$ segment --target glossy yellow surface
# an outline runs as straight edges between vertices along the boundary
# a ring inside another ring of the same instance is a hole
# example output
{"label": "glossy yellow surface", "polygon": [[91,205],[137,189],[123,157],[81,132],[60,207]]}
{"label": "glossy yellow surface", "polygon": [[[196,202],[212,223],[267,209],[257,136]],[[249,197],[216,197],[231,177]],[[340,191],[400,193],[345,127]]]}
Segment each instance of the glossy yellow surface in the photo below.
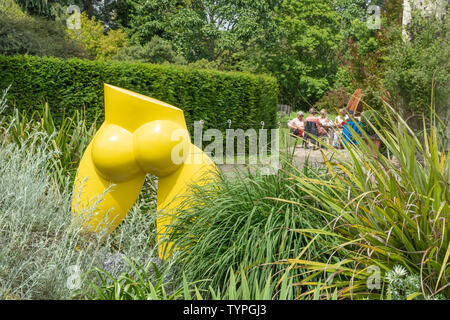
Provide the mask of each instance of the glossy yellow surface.
{"label": "glossy yellow surface", "polygon": [[[124,219],[139,195],[147,172],[159,176],[157,199],[157,238],[159,243],[173,217],[174,212],[192,183],[200,184],[213,180],[213,174],[217,169],[212,160],[191,142],[182,110],[158,100],[120,88],[105,84],[105,120],[86,150],[81,160],[74,186],[72,205],[72,213],[87,229],[98,232],[103,231],[112,232]],[[167,258],[169,248],[159,245],[159,254],[162,259]]]}

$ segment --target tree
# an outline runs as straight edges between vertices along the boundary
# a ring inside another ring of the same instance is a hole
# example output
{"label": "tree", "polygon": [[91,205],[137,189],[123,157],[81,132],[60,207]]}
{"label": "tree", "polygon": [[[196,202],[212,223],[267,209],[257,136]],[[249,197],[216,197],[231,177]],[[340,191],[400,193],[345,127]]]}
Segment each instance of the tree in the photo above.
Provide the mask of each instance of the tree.
{"label": "tree", "polygon": [[84,49],[90,58],[95,59],[106,58],[110,58],[119,52],[119,49],[125,46],[127,42],[126,34],[120,30],[109,30],[107,34],[104,33],[105,26],[93,17],[90,19],[84,11],[81,15],[81,29],[77,30],[68,29],[67,31],[71,38],[82,44]]}
{"label": "tree", "polygon": [[450,80],[450,47],[448,41],[450,33],[450,16],[437,17],[434,15],[424,16],[418,11],[413,11],[412,21],[405,27],[410,39],[406,42],[401,33],[401,27],[397,26],[393,31],[396,36],[386,57],[386,65],[384,75],[384,83],[391,96],[391,101],[408,117],[417,113],[428,113],[432,97],[438,111],[448,111],[449,86]]}
{"label": "tree", "polygon": [[[111,28],[116,29],[116,28],[127,29],[131,27],[130,22],[131,24],[131,16],[136,13],[136,2],[133,0],[116,0],[118,1],[113,1],[107,11],[109,14]],[[102,21],[106,21],[103,18]]]}
{"label": "tree", "polygon": [[116,28],[119,26],[127,27],[130,12],[132,12],[134,8],[134,0],[15,0],[28,14],[54,20],[57,18],[65,15],[67,6],[77,5],[81,11],[85,12],[89,18],[95,17],[96,19],[101,21],[108,28]]}
{"label": "tree", "polygon": [[281,100],[292,105],[298,105],[307,103],[311,104],[318,100],[332,85],[337,70],[336,51],[342,38],[339,32],[339,17],[337,12],[333,10],[330,0],[285,0],[277,12],[277,22],[281,35],[278,40],[274,50],[269,52],[266,59],[267,67],[278,79],[280,86]]}
{"label": "tree", "polygon": [[[342,15],[341,24],[341,33],[344,37],[344,41],[339,52],[339,62],[342,72],[340,72],[337,81],[338,86],[343,82],[350,83],[350,93],[357,88],[361,88],[364,94],[363,98],[364,102],[375,108],[381,107],[382,102],[380,98],[384,97],[385,91],[382,84],[383,72],[382,66],[385,53],[389,48],[390,40],[387,27],[390,25],[387,20],[397,16],[396,11],[392,13],[393,7],[398,8],[392,0],[384,1],[380,0],[362,1],[338,0],[333,1]],[[367,24],[369,17],[375,13],[368,10],[370,5],[375,5],[380,7],[380,29],[370,29]],[[386,7],[390,10],[388,15]]]}
{"label": "tree", "polygon": [[135,45],[127,47],[124,47],[118,51],[118,53],[112,58],[118,60],[124,60],[145,62],[150,63],[159,63],[159,64],[167,62],[170,63],[185,64],[185,60],[182,56],[178,56],[174,50],[170,42],[157,36],[154,36],[151,41],[144,45]]}
{"label": "tree", "polygon": [[44,56],[53,56],[65,58],[74,57],[83,57],[85,56],[82,48],[68,37],[65,31],[65,26],[59,21],[48,20],[41,17],[33,17],[23,12],[19,6],[12,0],[0,0],[0,54],[26,54]]}
{"label": "tree", "polygon": [[60,16],[65,13],[64,9],[70,5],[75,5],[79,6],[82,10],[87,8],[86,3],[90,1],[78,0],[15,0],[22,8],[27,13],[32,16],[38,16],[42,17],[46,19],[50,19],[54,20],[58,16]]}
{"label": "tree", "polygon": [[138,0],[134,11],[131,15],[129,24],[130,26],[129,34],[131,43],[135,44],[144,45],[150,41],[155,36],[168,40],[172,40],[171,21],[177,10],[177,1],[173,0]]}
{"label": "tree", "polygon": [[219,65],[230,59],[238,51],[246,50],[252,41],[256,41],[260,44],[266,42],[275,34],[269,30],[274,29],[273,10],[280,1],[256,0],[218,0],[194,0],[190,1],[162,0],[158,1],[154,0],[141,1],[136,11],[132,16],[130,35],[134,43],[144,44],[152,39],[155,35],[172,42],[175,49],[182,54],[191,62],[203,59],[210,61],[219,60]]}
{"label": "tree", "polygon": [[275,32],[274,10],[282,1],[252,0],[233,0],[229,1],[195,0],[189,5],[179,10],[173,21],[175,29],[179,30],[174,37],[175,41],[186,54],[188,61],[193,61],[203,58],[210,61],[219,60],[219,64],[231,58],[234,53],[247,50],[255,42],[260,45],[275,40],[270,38]]}

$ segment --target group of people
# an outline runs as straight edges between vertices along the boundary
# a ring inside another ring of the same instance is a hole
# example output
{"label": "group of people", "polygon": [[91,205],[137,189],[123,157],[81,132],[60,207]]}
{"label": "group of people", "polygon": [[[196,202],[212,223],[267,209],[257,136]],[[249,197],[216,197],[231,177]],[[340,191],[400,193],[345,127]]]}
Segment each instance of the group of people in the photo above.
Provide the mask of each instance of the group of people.
{"label": "group of people", "polygon": [[342,143],[351,142],[356,144],[356,140],[352,136],[350,128],[351,128],[358,134],[360,134],[359,128],[355,123],[360,124],[360,117],[354,117],[353,111],[341,108],[337,117],[333,121],[328,118],[326,110],[322,109],[319,116],[316,116],[317,112],[314,107],[309,110],[309,116],[305,119],[302,111],[297,112],[297,117],[288,122],[288,126],[292,134],[299,137],[304,137],[304,135],[308,122],[314,123],[317,130],[317,137],[325,137],[329,139],[329,143],[338,148],[343,148]]}

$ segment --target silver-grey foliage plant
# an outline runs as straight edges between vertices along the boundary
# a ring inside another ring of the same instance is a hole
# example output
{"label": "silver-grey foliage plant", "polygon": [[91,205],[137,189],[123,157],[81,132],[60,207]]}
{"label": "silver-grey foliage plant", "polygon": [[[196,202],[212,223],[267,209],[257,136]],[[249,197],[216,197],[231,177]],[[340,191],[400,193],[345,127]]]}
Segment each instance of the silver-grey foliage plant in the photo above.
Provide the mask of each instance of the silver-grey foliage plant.
{"label": "silver-grey foliage plant", "polygon": [[[95,281],[94,274],[87,272],[96,267],[103,268],[116,275],[127,270],[127,265],[121,261],[123,255],[143,262],[154,261],[157,256],[155,249],[155,216],[153,208],[144,215],[143,211],[144,203],[141,199],[132,209],[124,223],[112,235],[95,235],[83,233],[79,226],[73,225],[70,212],[71,194],[71,185],[68,178],[62,192],[52,174],[52,160],[55,155],[48,146],[51,137],[37,128],[31,130],[20,146],[12,142],[8,135],[12,119],[0,115],[0,299],[69,299],[75,297],[82,298],[91,287],[90,282]],[[0,106],[3,110],[6,105],[6,90],[1,95]]]}

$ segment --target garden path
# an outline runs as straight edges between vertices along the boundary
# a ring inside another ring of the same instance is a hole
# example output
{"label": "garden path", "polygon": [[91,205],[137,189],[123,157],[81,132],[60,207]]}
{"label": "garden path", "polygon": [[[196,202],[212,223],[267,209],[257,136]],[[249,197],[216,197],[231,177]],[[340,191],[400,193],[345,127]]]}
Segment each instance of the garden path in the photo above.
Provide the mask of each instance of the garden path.
{"label": "garden path", "polygon": [[[298,145],[295,149],[293,157],[293,161],[294,165],[298,168],[302,168],[306,162],[314,166],[319,166],[324,165],[324,160],[320,149],[316,150],[310,149],[306,149]],[[255,165],[251,166],[252,165],[240,164],[222,164],[218,166],[222,172],[227,175],[235,173],[238,171],[245,170],[248,166],[253,173],[255,169]],[[332,158],[333,154],[330,150],[326,149],[322,149],[322,150],[328,159]],[[347,157],[348,155],[346,149],[338,150],[337,151],[341,156]],[[292,154],[292,147],[289,148],[282,151]],[[261,167],[261,165],[256,165],[257,167]]]}

